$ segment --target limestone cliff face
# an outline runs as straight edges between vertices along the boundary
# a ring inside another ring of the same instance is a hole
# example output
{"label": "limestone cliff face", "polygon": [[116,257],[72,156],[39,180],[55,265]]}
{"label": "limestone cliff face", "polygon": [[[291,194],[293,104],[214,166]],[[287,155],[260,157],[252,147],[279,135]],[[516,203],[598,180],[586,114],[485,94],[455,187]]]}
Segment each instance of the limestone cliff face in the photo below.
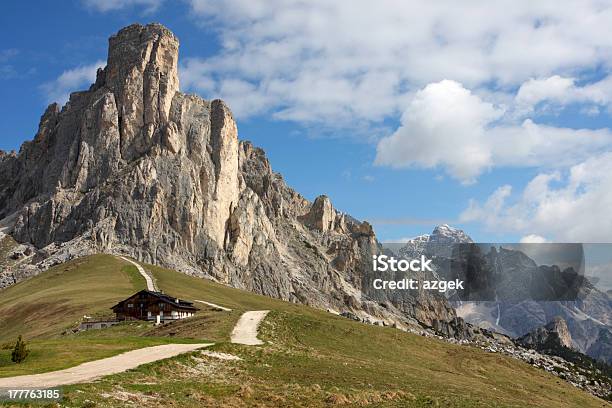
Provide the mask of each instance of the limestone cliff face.
{"label": "limestone cliff face", "polygon": [[569,328],[566,321],[561,316],[557,316],[544,326],[538,328],[517,339],[518,343],[527,347],[536,348],[557,346],[561,346],[569,348],[575,348]]}
{"label": "limestone cliff face", "polygon": [[424,297],[397,302],[392,299],[370,299],[360,291],[372,254],[381,251],[371,226],[338,212],[324,195],[311,203],[286,185],[281,176],[273,172],[263,151],[239,139],[232,113],[222,100],[208,101],[180,93],[177,67],[179,42],[163,25],[131,25],[110,38],[107,66],[98,71],[96,82],[87,91],[73,93],[64,108],[52,103],[43,114],[35,140],[24,143],[18,154],[0,154],[0,220],[12,228],[6,230],[18,242],[34,245],[37,254],[28,262],[40,270],[59,260],[57,253],[75,255],[97,252],[119,253],[277,298],[369,316],[390,323],[409,325],[454,317],[454,312],[443,299]]}

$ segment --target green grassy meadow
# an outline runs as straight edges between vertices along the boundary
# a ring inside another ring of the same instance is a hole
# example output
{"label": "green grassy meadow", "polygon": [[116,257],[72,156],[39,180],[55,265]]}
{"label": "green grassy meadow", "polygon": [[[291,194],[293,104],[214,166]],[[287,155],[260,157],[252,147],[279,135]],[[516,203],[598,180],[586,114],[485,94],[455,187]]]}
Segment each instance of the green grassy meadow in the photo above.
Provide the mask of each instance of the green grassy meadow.
{"label": "green grassy meadow", "polygon": [[[7,343],[22,333],[33,352],[21,366],[10,362],[10,350],[0,350],[0,376],[55,370],[136,348],[168,342],[212,341],[216,343],[210,350],[240,357],[240,361],[224,360],[198,352],[150,364],[91,383],[64,387],[65,399],[60,406],[75,407],[168,407],[362,407],[606,407],[610,405],[541,370],[505,356],[402,332],[395,329],[362,324],[318,310],[257,295],[158,267],[145,265],[165,293],[185,299],[210,301],[235,310],[222,313],[196,303],[202,310],[193,318],[157,327],[144,322],[126,323],[111,328],[74,334],[69,330],[84,315],[103,315],[117,301],[144,287],[144,282],[134,267],[112,256],[97,255],[57,266],[45,273],[0,292],[0,343]],[[260,337],[267,342],[262,346],[242,346],[228,343],[229,334],[243,310],[272,310],[260,328]]]}

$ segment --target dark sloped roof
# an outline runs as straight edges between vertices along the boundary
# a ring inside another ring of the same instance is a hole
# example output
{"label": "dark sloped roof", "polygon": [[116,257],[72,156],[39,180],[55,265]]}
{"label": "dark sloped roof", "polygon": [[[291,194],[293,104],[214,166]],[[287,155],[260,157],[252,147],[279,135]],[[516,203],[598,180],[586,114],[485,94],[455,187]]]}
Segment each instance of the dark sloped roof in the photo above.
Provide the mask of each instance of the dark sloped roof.
{"label": "dark sloped roof", "polygon": [[190,302],[173,297],[162,292],[157,292],[144,289],[132,295],[118,303],[110,309],[115,308],[134,296],[141,293],[145,293],[151,296],[158,298],[159,300],[183,309],[195,310],[199,310],[198,308],[194,307],[192,302]]}

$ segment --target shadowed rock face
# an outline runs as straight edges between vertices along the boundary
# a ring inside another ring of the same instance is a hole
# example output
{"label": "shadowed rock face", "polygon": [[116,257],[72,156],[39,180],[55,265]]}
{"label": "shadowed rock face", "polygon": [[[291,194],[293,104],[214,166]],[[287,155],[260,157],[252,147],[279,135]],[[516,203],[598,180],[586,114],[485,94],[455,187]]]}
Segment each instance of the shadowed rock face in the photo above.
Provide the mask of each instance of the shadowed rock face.
{"label": "shadowed rock face", "polygon": [[527,347],[537,349],[549,342],[553,342],[558,345],[569,348],[575,348],[569,329],[565,320],[558,316],[544,326],[536,329],[533,331],[519,338],[518,343]]}
{"label": "shadowed rock face", "polygon": [[407,326],[455,318],[454,311],[443,298],[426,296],[404,299],[369,299],[359,291],[372,254],[381,250],[371,226],[338,212],[324,195],[311,203],[286,185],[281,176],[273,172],[264,152],[247,142],[239,141],[236,124],[229,108],[220,99],[211,102],[179,92],[177,67],[179,42],[171,32],[159,24],[128,26],[110,38],[107,66],[98,71],[96,82],[86,91],[73,93],[64,108],[52,103],[43,114],[35,140],[23,144],[19,154],[0,154],[0,219],[11,219],[10,234],[19,242],[33,245],[37,252],[30,262],[34,272],[74,256],[97,252],[123,254],[274,297],[321,307],[328,307]]}
{"label": "shadowed rock face", "polygon": [[[532,300],[516,301],[450,302],[456,307],[457,315],[473,325],[517,338],[546,329],[547,324],[561,318],[571,338],[573,348],[596,359],[609,363],[612,361],[612,301],[608,295],[600,291],[584,278],[574,301],[536,301]],[[491,251],[482,259],[495,266],[497,278],[504,279],[504,283],[498,286],[510,293],[533,290],[543,293],[542,289],[533,286],[534,276],[552,271],[559,275],[559,268],[555,266],[539,266],[522,251],[503,249],[499,251]],[[431,234],[420,236],[410,240],[397,251],[400,257],[415,258],[423,254],[433,259],[436,272],[442,276],[448,270],[445,266],[454,244],[468,244],[474,241],[462,231],[445,225],[435,228]],[[460,332],[464,331],[460,324],[452,324],[440,332],[446,332],[448,328]]]}

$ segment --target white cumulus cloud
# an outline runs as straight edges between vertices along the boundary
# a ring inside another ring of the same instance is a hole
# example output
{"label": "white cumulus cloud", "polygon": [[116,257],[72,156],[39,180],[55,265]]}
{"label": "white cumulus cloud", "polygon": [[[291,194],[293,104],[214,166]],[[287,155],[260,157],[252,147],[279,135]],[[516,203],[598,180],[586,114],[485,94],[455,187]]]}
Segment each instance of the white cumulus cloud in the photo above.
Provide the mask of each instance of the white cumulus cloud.
{"label": "white cumulus cloud", "polygon": [[607,129],[596,130],[563,128],[541,125],[527,119],[520,123],[513,123],[505,120],[505,109],[486,101],[456,81],[444,80],[426,86],[412,97],[401,119],[401,126],[391,135],[380,140],[377,147],[376,164],[396,167],[444,168],[448,175],[466,184],[474,182],[478,176],[493,166],[527,167],[559,167],[572,165],[605,148],[612,147],[612,133]]}
{"label": "white cumulus cloud", "polygon": [[107,13],[105,12],[120,10],[133,7],[139,7],[146,13],[151,13],[155,11],[160,7],[164,0],[83,0],[83,4],[88,8],[98,12]]}
{"label": "white cumulus cloud", "polygon": [[524,236],[520,239],[520,243],[544,243],[548,242],[545,238],[536,234],[531,234]]}
{"label": "white cumulus cloud", "polygon": [[554,75],[550,77],[538,79],[531,79],[522,84],[519,89],[515,99],[519,113],[524,114],[533,111],[539,103],[557,106],[562,106],[574,103],[580,103],[591,104],[585,108],[585,114],[599,114],[599,106],[606,107],[612,102],[612,76],[607,76],[598,81],[582,85],[576,85],[576,78],[562,77],[558,75]]}
{"label": "white cumulus cloud", "polygon": [[488,136],[486,127],[503,115],[502,110],[484,101],[455,81],[445,80],[437,83],[428,85],[416,94],[401,118],[402,125],[394,134],[380,141],[377,149],[376,164],[397,167],[417,166],[431,168],[441,165],[447,167],[450,175],[465,182],[470,182],[492,163],[493,153],[487,140]]}
{"label": "white cumulus cloud", "polygon": [[530,78],[546,78],[556,75],[571,79],[592,67],[612,67],[612,51],[607,28],[612,20],[612,5],[598,0],[575,1],[561,6],[555,1],[503,0],[499,2],[472,2],[408,0],[352,1],[303,0],[190,0],[194,20],[219,32],[221,51],[207,59],[195,58],[183,62],[182,84],[186,89],[203,93],[206,98],[223,97],[235,106],[238,117],[268,113],[282,119],[345,126],[369,124],[399,115],[406,109],[406,97],[416,90],[448,78],[474,89],[494,84],[504,92],[515,89]]}
{"label": "white cumulus cloud", "polygon": [[61,105],[68,101],[70,93],[87,87],[95,81],[97,69],[105,66],[106,62],[99,60],[91,64],[80,66],[72,69],[66,70],[58,77],[54,80],[41,85],[41,89],[48,103],[57,102]]}
{"label": "white cumulus cloud", "polygon": [[516,101],[519,107],[531,110],[539,103],[546,100],[555,100],[561,102],[565,100],[574,88],[575,78],[565,78],[558,75],[555,75],[544,79],[531,79],[522,84],[517,93],[516,97]]}
{"label": "white cumulus cloud", "polygon": [[510,186],[499,187],[484,203],[472,201],[461,217],[462,222],[480,222],[492,231],[510,231],[544,236],[555,242],[612,242],[612,236],[612,171],[612,152],[605,152],[572,166],[566,171],[558,171],[539,174],[530,181],[522,191],[513,196]]}

